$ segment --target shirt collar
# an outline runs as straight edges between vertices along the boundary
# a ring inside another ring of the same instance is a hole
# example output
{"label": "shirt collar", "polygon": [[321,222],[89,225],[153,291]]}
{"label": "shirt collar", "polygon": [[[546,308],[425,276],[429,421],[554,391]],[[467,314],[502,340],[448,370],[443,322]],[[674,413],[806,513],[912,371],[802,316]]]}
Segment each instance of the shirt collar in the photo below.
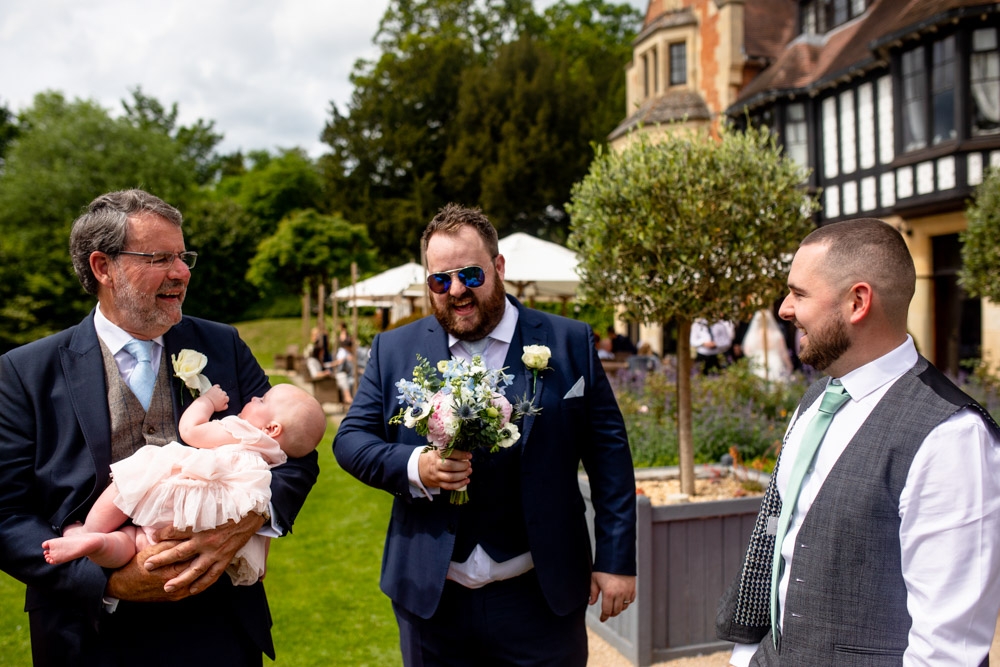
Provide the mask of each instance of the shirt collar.
{"label": "shirt collar", "polygon": [[[513,339],[518,319],[518,309],[505,297],[505,307],[503,316],[498,324],[486,337],[500,342],[509,345]],[[448,337],[449,349],[453,349],[455,345],[461,341],[449,332]]]}
{"label": "shirt collar", "polygon": [[918,354],[911,335],[907,335],[906,341],[890,352],[846,374],[840,379],[854,401],[860,400],[886,384],[897,379],[915,365],[918,359]]}
{"label": "shirt collar", "polygon": [[[94,322],[96,332],[101,341],[107,346],[113,356],[122,350],[126,343],[132,340],[133,336],[113,323],[104,315],[98,302],[95,313]],[[163,346],[163,336],[161,335],[152,340],[161,347]]]}

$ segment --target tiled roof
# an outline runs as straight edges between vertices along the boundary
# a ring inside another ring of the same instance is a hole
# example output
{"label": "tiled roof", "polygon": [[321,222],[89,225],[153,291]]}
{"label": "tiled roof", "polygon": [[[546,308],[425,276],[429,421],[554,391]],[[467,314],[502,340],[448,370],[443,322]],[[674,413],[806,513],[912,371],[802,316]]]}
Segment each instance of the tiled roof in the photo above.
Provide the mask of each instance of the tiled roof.
{"label": "tiled roof", "polygon": [[632,42],[636,44],[640,43],[644,40],[651,34],[659,30],[687,25],[692,25],[697,24],[697,20],[690,6],[678,9],[664,12],[652,18],[647,14],[646,22],[640,32]]}
{"label": "tiled roof", "polygon": [[641,124],[647,126],[686,120],[707,120],[712,117],[705,101],[697,92],[686,90],[670,91],[662,95],[648,99],[631,115],[625,120],[609,135],[608,139],[613,140],[625,134],[630,130],[637,127]]}
{"label": "tiled roof", "polygon": [[[750,58],[763,58],[769,61],[775,59],[784,47],[795,35],[798,6],[798,0],[746,0],[744,7],[744,17],[745,31],[744,39],[746,52]],[[689,0],[683,6],[676,9],[665,10],[662,3],[655,0],[651,0],[648,6],[644,26],[633,42],[639,43],[658,30],[686,25],[696,24],[698,20]]]}
{"label": "tiled roof", "polygon": [[763,58],[771,62],[779,57],[785,46],[796,35],[798,4],[797,0],[748,0],[744,6],[744,39],[746,54],[749,58]]}
{"label": "tiled roof", "polygon": [[983,11],[996,12],[1000,2],[985,3],[981,0],[875,0],[866,14],[821,36],[798,36],[788,44],[774,63],[743,88],[737,100],[729,111],[735,112],[775,95],[796,91],[815,89],[842,76],[883,66],[882,55],[876,50],[894,40],[951,20],[956,17]]}

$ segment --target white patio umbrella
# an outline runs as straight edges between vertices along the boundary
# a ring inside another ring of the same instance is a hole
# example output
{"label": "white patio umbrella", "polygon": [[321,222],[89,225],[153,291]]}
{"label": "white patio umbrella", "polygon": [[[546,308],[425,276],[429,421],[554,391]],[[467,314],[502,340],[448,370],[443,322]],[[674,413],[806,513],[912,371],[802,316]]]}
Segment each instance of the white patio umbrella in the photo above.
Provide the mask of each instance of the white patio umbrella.
{"label": "white patio umbrella", "polygon": [[563,246],[518,232],[499,240],[499,251],[506,259],[505,282],[508,291],[519,298],[532,297],[539,299],[551,299],[564,300],[575,296],[580,279],[576,271],[578,259],[574,252]]}
{"label": "white patio umbrella", "polygon": [[365,306],[390,307],[394,305],[398,297],[404,296],[404,292],[414,284],[423,283],[425,275],[423,267],[415,262],[409,262],[358,282],[353,286],[348,286],[338,289],[334,295],[336,299],[347,302],[352,305]]}

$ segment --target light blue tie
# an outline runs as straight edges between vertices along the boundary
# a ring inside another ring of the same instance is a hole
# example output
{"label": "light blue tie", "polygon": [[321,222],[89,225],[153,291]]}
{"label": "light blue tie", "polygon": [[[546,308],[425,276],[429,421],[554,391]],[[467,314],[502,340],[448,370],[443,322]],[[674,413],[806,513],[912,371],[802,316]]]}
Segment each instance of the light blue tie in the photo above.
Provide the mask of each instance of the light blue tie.
{"label": "light blue tie", "polygon": [[810,468],[821,443],[833,419],[834,414],[850,399],[850,395],[838,380],[832,380],[825,391],[818,411],[808,425],[802,439],[800,449],[792,468],[786,492],[782,495],[782,508],[779,516],[773,555],[770,600],[772,636],[776,646],[778,623],[778,589],[783,563],[781,548],[785,536],[800,493],[804,477]]}
{"label": "light blue tie", "polygon": [[485,351],[489,342],[489,338],[488,336],[475,341],[462,341],[462,345],[470,355],[470,358],[479,355],[485,365]]}
{"label": "light blue tie", "polygon": [[142,405],[144,410],[148,410],[155,383],[155,375],[151,362],[151,355],[152,341],[146,341],[131,339],[124,347],[136,360],[136,364],[129,378],[129,385],[136,397]]}

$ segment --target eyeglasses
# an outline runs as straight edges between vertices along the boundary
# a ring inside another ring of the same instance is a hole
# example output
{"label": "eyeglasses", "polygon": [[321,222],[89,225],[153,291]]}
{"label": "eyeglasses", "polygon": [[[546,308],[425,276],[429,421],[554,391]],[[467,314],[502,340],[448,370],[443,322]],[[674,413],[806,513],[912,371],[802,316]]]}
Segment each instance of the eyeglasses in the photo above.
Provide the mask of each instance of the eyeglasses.
{"label": "eyeglasses", "polygon": [[478,266],[470,266],[446,272],[433,273],[428,276],[427,280],[427,284],[430,291],[439,294],[444,294],[449,291],[452,283],[452,275],[457,276],[458,280],[465,286],[469,288],[476,288],[480,287],[484,284],[486,275],[484,269]]}
{"label": "eyeglasses", "polygon": [[149,263],[152,268],[164,270],[173,266],[175,260],[179,258],[189,269],[194,267],[196,264],[198,252],[188,251],[178,253],[162,251],[150,253],[129,251],[120,251],[116,254],[125,255],[131,255],[149,258]]}

